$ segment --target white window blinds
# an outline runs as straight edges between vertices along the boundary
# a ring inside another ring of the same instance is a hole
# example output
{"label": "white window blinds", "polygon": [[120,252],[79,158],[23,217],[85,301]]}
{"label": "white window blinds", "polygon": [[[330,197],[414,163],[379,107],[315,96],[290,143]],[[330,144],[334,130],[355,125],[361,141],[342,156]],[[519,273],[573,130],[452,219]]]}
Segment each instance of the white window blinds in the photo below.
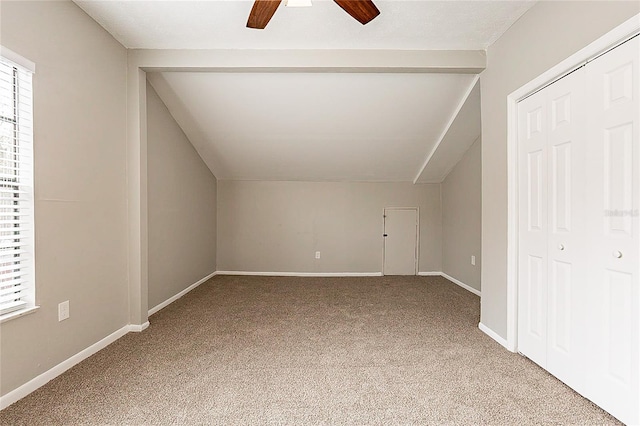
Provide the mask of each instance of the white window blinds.
{"label": "white window blinds", "polygon": [[0,316],[22,309],[32,307],[35,301],[34,282],[34,220],[33,197],[33,161],[32,72],[11,61],[4,57],[0,57]]}

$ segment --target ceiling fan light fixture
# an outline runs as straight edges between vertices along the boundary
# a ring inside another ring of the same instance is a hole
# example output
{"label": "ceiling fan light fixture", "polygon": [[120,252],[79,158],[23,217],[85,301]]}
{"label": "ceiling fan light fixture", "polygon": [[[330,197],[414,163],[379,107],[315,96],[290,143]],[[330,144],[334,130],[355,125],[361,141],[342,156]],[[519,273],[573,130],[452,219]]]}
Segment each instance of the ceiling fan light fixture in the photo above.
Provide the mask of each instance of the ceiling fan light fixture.
{"label": "ceiling fan light fixture", "polygon": [[[373,0],[335,0],[333,1],[352,17],[364,25],[368,23],[379,15],[380,11],[373,2]],[[264,29],[267,25],[283,0],[254,0],[254,1],[247,23],[247,28],[260,29]],[[294,7],[308,7],[312,5],[311,0],[284,0],[285,6]]]}
{"label": "ceiling fan light fixture", "polygon": [[285,0],[285,6],[290,7],[311,7],[312,5],[312,1],[310,0]]}

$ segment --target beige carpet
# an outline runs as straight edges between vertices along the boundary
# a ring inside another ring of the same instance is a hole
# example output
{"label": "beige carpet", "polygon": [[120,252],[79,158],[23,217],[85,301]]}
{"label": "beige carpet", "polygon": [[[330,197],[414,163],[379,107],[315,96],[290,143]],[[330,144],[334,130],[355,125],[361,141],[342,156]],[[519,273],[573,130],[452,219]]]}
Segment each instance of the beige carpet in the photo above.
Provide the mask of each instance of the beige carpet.
{"label": "beige carpet", "polygon": [[395,424],[577,424],[616,424],[616,420],[526,359],[508,352],[479,330],[479,298],[440,277],[315,278],[216,277],[152,317],[148,331],[129,334],[0,413],[1,424],[19,425],[92,424],[170,425],[187,424],[331,424],[383,425]]}

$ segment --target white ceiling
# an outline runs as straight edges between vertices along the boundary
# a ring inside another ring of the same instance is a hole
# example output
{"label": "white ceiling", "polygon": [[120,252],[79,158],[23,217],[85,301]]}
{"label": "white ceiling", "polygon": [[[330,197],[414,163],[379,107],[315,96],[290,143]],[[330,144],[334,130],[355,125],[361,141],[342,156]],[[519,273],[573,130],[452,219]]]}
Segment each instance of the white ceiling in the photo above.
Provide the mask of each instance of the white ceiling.
{"label": "white ceiling", "polygon": [[126,47],[152,49],[377,49],[484,50],[533,5],[534,1],[428,1],[374,0],[382,14],[364,27],[331,0],[315,0],[311,8],[292,8],[281,5],[265,30],[252,30],[245,27],[252,5],[252,1],[236,0],[165,1],[123,0],[75,0],[76,3]]}
{"label": "white ceiling", "polygon": [[426,154],[431,151],[474,78],[467,74],[366,74],[344,73],[204,73],[168,72],[149,74],[149,80],[209,167],[219,179],[260,180],[349,181],[412,181],[423,164]]}
{"label": "white ceiling", "polygon": [[[396,181],[441,182],[480,134],[480,90],[471,86],[475,76],[470,74],[318,73],[265,73],[160,72],[148,74],[149,80],[204,160],[219,179],[333,181]],[[73,0],[126,47],[145,49],[269,49],[280,50],[311,49],[484,50],[536,2],[530,1],[427,1],[374,0],[382,15],[363,27],[331,1],[315,0],[312,8],[288,8],[281,5],[266,30],[252,30],[244,27],[253,2],[228,0],[155,0]]]}
{"label": "white ceiling", "polygon": [[443,139],[431,156],[427,165],[416,181],[420,183],[442,182],[451,170],[464,155],[471,146],[481,135],[481,109],[480,84],[476,83]]}

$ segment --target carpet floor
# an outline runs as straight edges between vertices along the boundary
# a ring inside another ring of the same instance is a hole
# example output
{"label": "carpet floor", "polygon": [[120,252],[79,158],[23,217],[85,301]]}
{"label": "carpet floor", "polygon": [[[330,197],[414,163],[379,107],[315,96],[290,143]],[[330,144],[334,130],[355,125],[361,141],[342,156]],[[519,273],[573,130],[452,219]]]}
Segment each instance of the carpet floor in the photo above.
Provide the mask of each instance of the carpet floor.
{"label": "carpet floor", "polygon": [[342,425],[457,424],[523,425],[528,424],[619,424],[612,417],[522,356],[508,352],[478,329],[480,298],[440,277],[311,278],[243,277],[217,276],[151,317],[151,326],[142,333],[130,333],[0,413],[0,423],[10,425],[160,425],[207,424]]}

